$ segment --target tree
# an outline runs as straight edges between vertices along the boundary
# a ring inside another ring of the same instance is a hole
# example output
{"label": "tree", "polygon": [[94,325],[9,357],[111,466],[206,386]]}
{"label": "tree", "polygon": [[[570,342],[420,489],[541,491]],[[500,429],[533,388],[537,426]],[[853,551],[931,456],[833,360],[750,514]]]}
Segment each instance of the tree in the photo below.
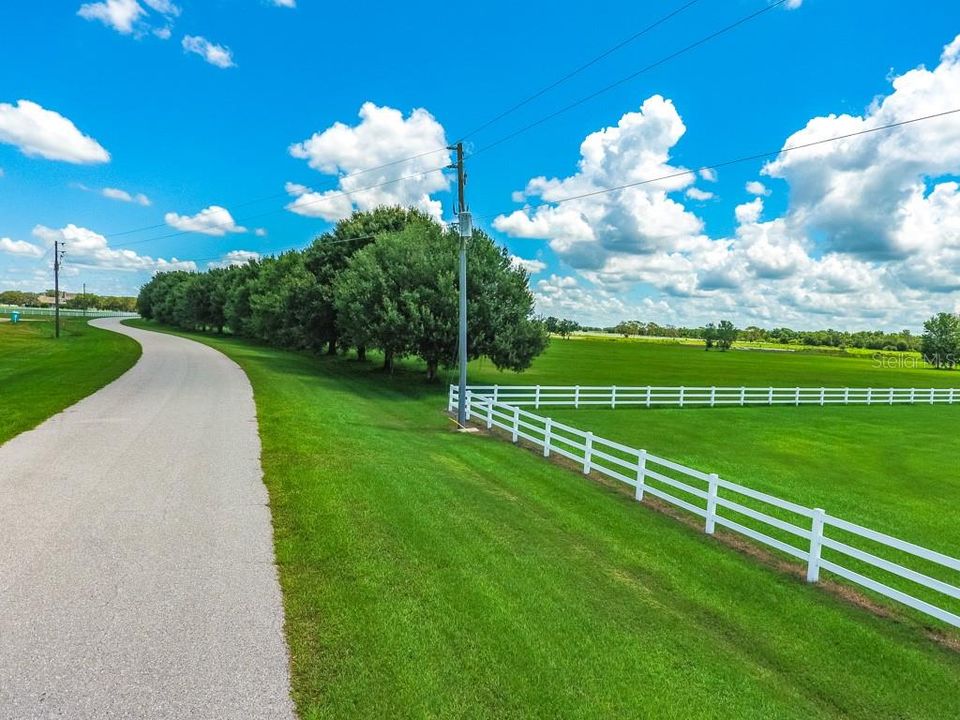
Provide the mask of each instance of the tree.
{"label": "tree", "polygon": [[[342,340],[358,346],[379,348],[384,354],[384,369],[391,370],[396,358],[414,354],[426,362],[428,379],[435,379],[439,366],[451,366],[456,362],[458,318],[458,283],[457,272],[458,236],[430,220],[422,220],[394,233],[383,235],[353,255],[347,268],[339,274],[334,287],[335,308]],[[508,253],[480,231],[474,233],[468,245],[469,282],[468,293],[468,358],[487,355],[497,367],[521,371],[545,348],[548,336],[542,324],[532,317],[533,303],[525,270],[512,268]]]}
{"label": "tree", "polygon": [[[327,343],[329,354],[335,353],[340,339],[334,288],[339,274],[345,270],[353,254],[374,242],[375,238],[386,233],[398,232],[411,223],[429,222],[430,218],[420,210],[397,207],[379,207],[373,210],[354,212],[349,218],[339,221],[333,230],[320,236],[304,252],[305,267],[315,276],[316,286],[306,299],[309,304],[310,323],[306,331],[307,343],[314,348]],[[364,355],[365,346],[359,345],[358,355]]]}
{"label": "tree", "polygon": [[705,343],[705,350],[708,351],[712,348],[717,339],[717,328],[713,323],[709,323],[704,328],[702,332],[702,336]]}
{"label": "tree", "polygon": [[942,312],[932,317],[924,323],[924,332],[921,339],[921,352],[925,360],[939,369],[950,369],[956,366],[960,360],[960,316],[950,313]]}
{"label": "tree", "polygon": [[729,350],[737,337],[737,330],[733,323],[727,320],[722,320],[717,327],[715,333],[717,347],[722,351]]}
{"label": "tree", "polygon": [[566,339],[573,333],[579,330],[580,328],[579,324],[574,321],[567,319],[562,319],[557,323],[555,331],[560,337]]}

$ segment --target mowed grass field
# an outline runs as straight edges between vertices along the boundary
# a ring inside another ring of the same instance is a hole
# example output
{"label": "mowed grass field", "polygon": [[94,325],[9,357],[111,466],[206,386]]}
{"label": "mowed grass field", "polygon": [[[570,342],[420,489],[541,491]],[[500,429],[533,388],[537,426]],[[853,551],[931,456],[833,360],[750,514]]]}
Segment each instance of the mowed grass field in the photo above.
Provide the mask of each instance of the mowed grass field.
{"label": "mowed grass field", "polygon": [[140,346],[130,338],[89,326],[84,320],[63,320],[60,340],[54,338],[53,321],[27,321],[16,324],[0,323],[0,444],[35,426],[114,380],[135,364],[141,353]]}
{"label": "mowed grass field", "polygon": [[[754,560],[614,491],[498,440],[456,433],[444,412],[446,391],[401,368],[392,378],[365,364],[266,348],[235,338],[185,334],[223,351],[242,366],[254,386],[292,660],[294,697],[301,717],[583,718],[632,717],[671,718],[939,718],[955,716],[960,703],[960,654],[928,639],[913,626],[882,619]],[[542,378],[565,367],[564,383],[574,370],[558,342],[534,370]],[[477,380],[496,375],[478,366]]]}

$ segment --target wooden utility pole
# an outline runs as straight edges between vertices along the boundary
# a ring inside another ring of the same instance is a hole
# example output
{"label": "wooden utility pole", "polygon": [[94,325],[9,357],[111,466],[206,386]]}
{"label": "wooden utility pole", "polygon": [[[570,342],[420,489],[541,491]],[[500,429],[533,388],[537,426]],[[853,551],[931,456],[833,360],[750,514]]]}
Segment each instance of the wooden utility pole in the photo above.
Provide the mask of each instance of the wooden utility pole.
{"label": "wooden utility pole", "polygon": [[458,425],[464,428],[466,424],[467,339],[467,243],[472,233],[472,218],[467,208],[465,197],[466,176],[462,141],[458,142],[453,148],[456,152],[456,163],[450,167],[457,170],[458,196],[458,227],[460,239],[459,254],[459,328],[458,349],[459,371],[458,396]]}

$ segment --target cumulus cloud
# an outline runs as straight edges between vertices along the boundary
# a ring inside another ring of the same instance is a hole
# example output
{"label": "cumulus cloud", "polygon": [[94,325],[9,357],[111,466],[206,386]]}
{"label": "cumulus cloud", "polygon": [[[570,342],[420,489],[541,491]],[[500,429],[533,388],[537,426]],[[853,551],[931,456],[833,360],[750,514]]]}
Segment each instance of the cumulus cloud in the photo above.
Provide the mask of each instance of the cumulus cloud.
{"label": "cumulus cloud", "polygon": [[106,0],[102,2],[95,2],[83,4],[78,11],[79,16],[88,20],[97,20],[110,27],[122,34],[133,34],[136,23],[147,13],[137,0]]}
{"label": "cumulus cloud", "polygon": [[162,272],[176,270],[196,271],[196,264],[191,261],[180,261],[175,258],[169,260],[139,255],[133,250],[110,248],[107,239],[103,236],[89,229],[70,224],[62,228],[54,229],[40,225],[34,227],[33,236],[50,245],[56,240],[64,243],[69,265],[73,267],[84,267],[102,270]]}
{"label": "cumulus cloud", "polygon": [[245,233],[248,229],[237,225],[234,219],[228,210],[220,206],[212,205],[191,216],[182,216],[176,213],[170,212],[165,215],[165,222],[172,227],[183,232],[192,232],[212,236],[221,237],[229,233]]}
{"label": "cumulus cloud", "polygon": [[19,100],[16,105],[0,103],[0,142],[18,147],[22,153],[29,157],[38,157],[78,164],[93,164],[110,162],[110,154],[94,139],[84,134],[67,118],[54,111],[48,110],[36,103],[26,100]]}
{"label": "cumulus cloud", "polygon": [[525,259],[518,256],[511,256],[511,265],[516,268],[521,268],[527,271],[528,275],[534,275],[543,271],[548,266],[543,261],[536,259]]}
{"label": "cumulus cloud", "polygon": [[227,47],[212,42],[201,36],[188,36],[183,37],[182,46],[185,52],[199,55],[207,62],[219,68],[224,69],[235,67],[232,51]]}
{"label": "cumulus cloud", "polygon": [[[770,217],[764,202],[771,190],[757,179],[744,185],[753,198],[732,210],[737,223],[729,237],[708,237],[699,218],[670,194],[682,189],[689,200],[701,199],[693,180],[713,180],[714,176],[701,170],[667,182],[552,204],[569,197],[682,171],[671,162],[670,153],[683,134],[684,124],[670,101],[654,96],[636,113],[625,114],[618,124],[591,134],[582,144],[577,173],[562,179],[533,178],[516,202],[542,201],[495,219],[494,227],[514,237],[543,238],[575,274],[564,278],[552,277],[535,287],[539,308],[581,310],[580,318],[596,324],[643,315],[662,322],[697,323],[728,316],[741,323],[889,327],[916,326],[936,308],[960,309],[960,123],[953,115],[781,154],[761,169],[765,175],[782,179],[789,185],[789,205],[777,216]],[[783,142],[786,148],[953,109],[945,103],[960,96],[960,36],[945,47],[932,70],[922,65],[893,79],[890,92],[874,100],[861,115],[830,115],[814,118]]]}
{"label": "cumulus cloud", "polygon": [[252,260],[259,260],[261,256],[259,252],[244,250],[235,250],[227,253],[218,261],[210,262],[207,266],[212,268],[221,267],[219,268],[234,266],[243,265]]}
{"label": "cumulus cloud", "polygon": [[13,240],[9,238],[3,237],[0,240],[0,252],[16,256],[34,258],[42,257],[44,251],[40,247],[31,243],[24,241]]}
{"label": "cumulus cloud", "polygon": [[695,244],[700,242],[703,222],[670,196],[671,192],[687,189],[694,181],[697,173],[682,174],[686,169],[670,164],[669,153],[687,130],[672,102],[656,94],[644,102],[639,111],[623,115],[617,125],[591,134],[581,144],[577,173],[563,179],[538,177],[529,181],[525,190],[525,198],[538,198],[549,203],[610,188],[664,176],[676,176],[667,180],[569,201],[559,205],[544,204],[497,217],[494,221],[495,229],[517,237],[548,239],[552,249],[575,268],[598,268],[609,253],[649,254],[680,243]]}
{"label": "cumulus cloud", "polygon": [[152,204],[149,198],[143,193],[132,194],[123,190],[115,188],[105,188],[100,192],[104,197],[129,203],[134,203],[146,207]]}
{"label": "cumulus cloud", "polygon": [[269,0],[272,5],[279,7],[292,8],[296,8],[296,0]]}
{"label": "cumulus cloud", "polygon": [[711,192],[701,190],[695,187],[691,187],[686,190],[685,195],[689,198],[696,201],[706,201],[714,198],[716,196]]}
{"label": "cumulus cloud", "polygon": [[164,15],[172,17],[178,17],[181,13],[181,8],[169,0],[142,0],[146,5],[155,11]]}
{"label": "cumulus cloud", "polygon": [[294,213],[334,221],[347,216],[355,209],[368,209],[384,204],[416,207],[437,218],[442,216],[442,205],[431,194],[449,189],[450,180],[441,170],[451,162],[444,129],[428,111],[416,108],[406,118],[399,110],[367,102],[359,109],[360,122],[353,127],[340,122],[289,148],[293,157],[305,160],[311,168],[326,175],[337,175],[338,185],[334,190],[316,191],[302,184],[287,183],[287,192],[297,199],[287,206]]}

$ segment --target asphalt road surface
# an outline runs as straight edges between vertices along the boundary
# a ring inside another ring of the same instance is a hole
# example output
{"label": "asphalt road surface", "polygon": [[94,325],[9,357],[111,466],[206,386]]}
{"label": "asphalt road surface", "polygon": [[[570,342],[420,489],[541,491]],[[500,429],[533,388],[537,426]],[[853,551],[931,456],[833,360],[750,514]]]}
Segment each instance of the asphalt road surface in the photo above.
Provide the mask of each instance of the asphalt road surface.
{"label": "asphalt road surface", "polygon": [[190,340],[123,327],[116,318],[93,323],[134,337],[144,348],[139,363],[115,382],[36,428],[0,446],[0,718],[134,719],[143,718],[270,719],[294,717],[289,694],[289,659],[283,633],[283,610],[274,559],[268,497],[261,478],[260,447],[251,388],[240,367],[215,350]]}

